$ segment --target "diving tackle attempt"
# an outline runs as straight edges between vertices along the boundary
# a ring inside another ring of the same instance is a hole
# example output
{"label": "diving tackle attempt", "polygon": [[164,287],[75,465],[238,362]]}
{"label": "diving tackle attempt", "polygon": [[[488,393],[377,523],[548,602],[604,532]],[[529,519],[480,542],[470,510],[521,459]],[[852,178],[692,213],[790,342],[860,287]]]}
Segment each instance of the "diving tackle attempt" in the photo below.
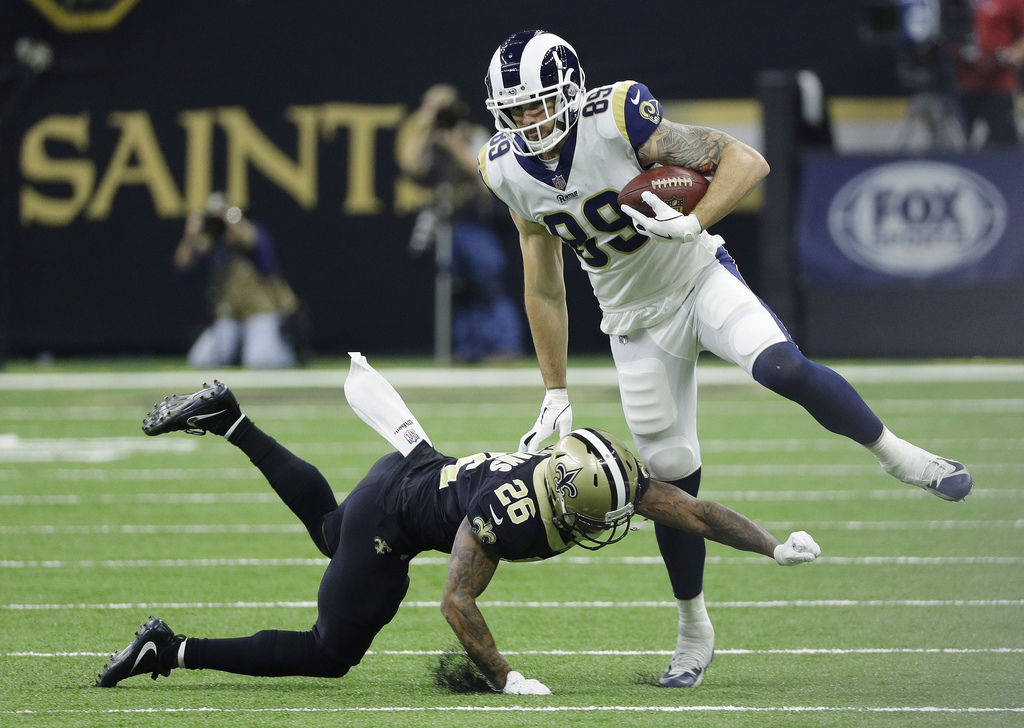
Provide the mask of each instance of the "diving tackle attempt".
{"label": "diving tackle attempt", "polygon": [[317,549],[329,559],[319,587],[317,621],[306,631],[266,629],[248,636],[206,638],[177,634],[159,617],[149,617],[128,645],[109,659],[95,685],[111,688],[127,677],[144,674],[168,676],[175,669],[210,669],[245,675],[341,677],[361,660],[379,631],[393,619],[409,587],[409,562],[421,552],[435,550],[451,555],[440,608],[468,655],[495,691],[520,695],[547,695],[551,690],[539,680],[524,677],[500,654],[477,602],[501,562],[552,558],[575,546],[599,550],[625,537],[635,515],[772,559],[785,567],[815,560],[821,549],[807,533],[798,530],[782,542],[746,517],[714,502],[699,500],[674,487],[650,478],[644,465],[614,435],[592,428],[578,428],[539,453],[485,452],[457,458],[441,454],[393,387],[356,352],[344,388],[351,409],[397,450],[379,459],[340,504],[320,471],[285,448],[244,415],[232,390],[218,381],[191,394],[167,396],[143,420],[142,431],[153,436],[179,431],[217,434],[243,451],[305,526]]}

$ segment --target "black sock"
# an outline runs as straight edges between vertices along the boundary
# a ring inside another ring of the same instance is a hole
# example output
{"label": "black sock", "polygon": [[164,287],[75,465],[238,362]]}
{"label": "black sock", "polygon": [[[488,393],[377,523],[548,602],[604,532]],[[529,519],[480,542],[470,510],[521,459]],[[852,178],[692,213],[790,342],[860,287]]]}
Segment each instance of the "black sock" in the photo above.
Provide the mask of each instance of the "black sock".
{"label": "black sock", "polygon": [[243,451],[263,474],[282,500],[303,523],[317,547],[324,555],[331,556],[325,541],[322,526],[323,519],[337,508],[337,501],[329,484],[316,467],[298,457],[256,426],[246,417],[232,434],[229,440]]}
{"label": "black sock", "polygon": [[[225,435],[229,442],[238,445],[238,439],[244,435],[249,429],[255,426],[253,421],[247,416],[243,414],[241,418],[237,423],[233,423],[229,428],[231,431],[230,435]],[[218,434],[225,434],[223,433],[215,433]]]}
{"label": "black sock", "polygon": [[213,669],[226,672],[255,676],[281,676],[292,675],[322,677],[341,677],[351,667],[331,659],[319,648],[312,632],[303,632],[276,630],[264,630],[248,637],[221,639],[189,639],[186,644],[185,663],[188,669]]}
{"label": "black sock", "polygon": [[182,635],[176,635],[169,645],[160,652],[158,656],[158,660],[161,674],[167,675],[173,669],[178,668],[178,653],[181,644],[186,638]]}

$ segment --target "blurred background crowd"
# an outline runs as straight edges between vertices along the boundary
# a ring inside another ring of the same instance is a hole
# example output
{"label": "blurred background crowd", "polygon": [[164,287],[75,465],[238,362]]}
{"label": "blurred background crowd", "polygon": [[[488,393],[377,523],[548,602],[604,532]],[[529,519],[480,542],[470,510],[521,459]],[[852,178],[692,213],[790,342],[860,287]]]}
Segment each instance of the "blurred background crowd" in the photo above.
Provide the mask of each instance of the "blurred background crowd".
{"label": "blurred background crowd", "polygon": [[[444,362],[508,361],[529,354],[515,229],[475,176],[476,151],[493,130],[483,106],[483,75],[494,46],[515,30],[539,26],[573,39],[592,87],[628,78],[643,81],[675,120],[721,128],[762,151],[774,169],[767,183],[716,228],[744,261],[747,280],[785,319],[808,352],[820,356],[1000,356],[1024,354],[1024,231],[1021,73],[1024,66],[1024,0],[766,0],[643,6],[625,23],[623,5],[597,2],[579,7],[532,2],[432,9],[400,1],[384,8],[331,2],[96,0],[6,0],[0,11],[0,361],[50,356],[179,356],[196,366],[289,367],[352,350],[433,357]],[[606,352],[589,286],[575,264],[565,266],[573,321],[571,352]]]}

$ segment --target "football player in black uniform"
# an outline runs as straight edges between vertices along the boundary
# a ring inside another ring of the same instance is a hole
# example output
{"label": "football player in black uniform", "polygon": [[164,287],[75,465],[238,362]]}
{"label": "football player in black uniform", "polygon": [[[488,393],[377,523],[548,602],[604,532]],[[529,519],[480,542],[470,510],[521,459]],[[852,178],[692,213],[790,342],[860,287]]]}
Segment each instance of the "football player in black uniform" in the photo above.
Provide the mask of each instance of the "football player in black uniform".
{"label": "football player in black uniform", "polygon": [[599,430],[578,428],[541,453],[481,453],[457,459],[438,452],[390,384],[356,353],[344,390],[355,412],[399,449],[379,459],[340,506],[322,474],[261,430],[242,412],[233,393],[219,381],[192,394],[168,396],[147,415],[142,428],[150,436],[178,430],[221,435],[249,456],[281,498],[302,521],[318,549],[330,559],[318,593],[318,619],[309,631],[265,630],[244,638],[205,639],[176,635],[160,618],[150,617],[127,647],[112,656],[96,683],[107,688],[130,676],[149,673],[155,678],[180,667],[262,676],[294,675],[340,677],[360,661],[378,632],[394,617],[407,591],[409,561],[422,551],[435,550],[452,555],[440,608],[470,657],[495,689],[510,694],[549,694],[548,687],[513,670],[499,652],[476,603],[500,562],[551,558],[577,544],[594,550],[625,537],[634,514],[738,548],[774,557],[782,565],[812,561],[821,551],[808,534],[796,531],[783,543],[747,518],[717,503],[697,500],[678,488],[650,479],[644,467],[617,438]]}

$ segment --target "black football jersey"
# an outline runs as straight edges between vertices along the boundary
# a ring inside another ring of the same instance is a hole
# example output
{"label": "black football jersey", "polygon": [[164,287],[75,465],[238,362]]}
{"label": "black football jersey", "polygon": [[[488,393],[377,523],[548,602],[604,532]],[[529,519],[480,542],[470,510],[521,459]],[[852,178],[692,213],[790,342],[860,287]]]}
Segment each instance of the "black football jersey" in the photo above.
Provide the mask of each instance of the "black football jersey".
{"label": "black football jersey", "polygon": [[463,519],[467,517],[479,541],[497,549],[502,559],[516,561],[545,559],[564,551],[575,544],[565,540],[554,524],[544,481],[544,464],[548,454],[504,453],[480,453],[457,459],[445,458],[438,467],[423,469],[406,487],[402,512],[403,530],[421,550],[433,549],[450,554],[456,533]]}

